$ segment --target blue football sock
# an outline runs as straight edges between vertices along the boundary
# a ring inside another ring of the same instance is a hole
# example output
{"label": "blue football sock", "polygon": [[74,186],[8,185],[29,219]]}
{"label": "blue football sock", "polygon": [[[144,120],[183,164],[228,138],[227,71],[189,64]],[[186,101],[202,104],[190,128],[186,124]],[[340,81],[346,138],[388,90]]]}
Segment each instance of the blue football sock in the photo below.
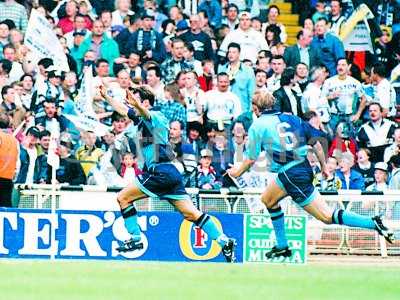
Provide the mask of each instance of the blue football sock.
{"label": "blue football sock", "polygon": [[281,249],[288,247],[288,242],[286,236],[285,226],[284,219],[284,214],[282,211],[280,205],[278,208],[274,208],[268,209],[269,215],[270,213],[272,223],[275,233],[278,248]]}
{"label": "blue football sock", "polygon": [[348,211],[341,209],[336,209],[333,214],[332,218],[332,222],[335,224],[346,225],[350,227],[357,227],[371,229],[375,229],[375,225],[371,217],[364,216]]}
{"label": "blue football sock", "polygon": [[209,215],[203,213],[194,223],[198,226],[207,234],[209,238],[218,242],[221,247],[225,246],[228,240],[227,236],[220,230],[217,227],[215,223],[211,218]]}
{"label": "blue football sock", "polygon": [[140,237],[141,231],[139,226],[137,222],[137,212],[133,204],[126,208],[121,211],[124,219],[125,226],[127,230],[132,236],[133,240],[138,241],[142,238]]}

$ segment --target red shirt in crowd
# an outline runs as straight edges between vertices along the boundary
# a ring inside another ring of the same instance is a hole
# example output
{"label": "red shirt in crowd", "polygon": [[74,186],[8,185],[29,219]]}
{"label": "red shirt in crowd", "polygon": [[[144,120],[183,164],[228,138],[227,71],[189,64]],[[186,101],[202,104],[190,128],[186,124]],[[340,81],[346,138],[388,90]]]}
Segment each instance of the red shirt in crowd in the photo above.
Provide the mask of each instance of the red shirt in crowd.
{"label": "red shirt in crowd", "polygon": [[[57,26],[60,27],[64,35],[65,34],[74,30],[74,22],[69,17],[65,17],[61,19],[60,19]],[[85,17],[85,24],[86,22],[85,28],[89,30],[93,29],[92,28],[92,22],[90,18],[86,16]]]}

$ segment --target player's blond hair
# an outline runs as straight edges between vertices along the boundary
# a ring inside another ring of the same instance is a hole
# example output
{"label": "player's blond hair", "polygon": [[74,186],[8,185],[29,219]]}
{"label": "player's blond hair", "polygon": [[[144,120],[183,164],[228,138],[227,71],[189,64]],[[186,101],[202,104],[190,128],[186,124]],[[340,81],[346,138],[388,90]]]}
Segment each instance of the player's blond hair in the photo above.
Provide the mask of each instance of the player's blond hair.
{"label": "player's blond hair", "polygon": [[252,103],[257,106],[257,107],[261,112],[267,109],[271,109],[274,107],[275,103],[275,97],[269,92],[260,90],[255,92],[252,99]]}

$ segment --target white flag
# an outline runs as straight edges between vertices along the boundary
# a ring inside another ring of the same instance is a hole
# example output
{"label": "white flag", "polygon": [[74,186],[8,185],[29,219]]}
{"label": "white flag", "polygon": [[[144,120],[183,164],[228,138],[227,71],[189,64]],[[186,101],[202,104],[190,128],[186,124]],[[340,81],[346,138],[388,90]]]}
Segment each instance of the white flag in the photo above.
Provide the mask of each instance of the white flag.
{"label": "white flag", "polygon": [[110,127],[105,125],[98,121],[92,105],[93,99],[92,89],[93,77],[91,68],[89,68],[85,71],[77,97],[75,104],[77,115],[64,114],[64,116],[70,120],[75,126],[81,130],[94,132],[98,136],[102,136],[110,131]]}
{"label": "white flag", "polygon": [[50,140],[48,152],[47,162],[53,169],[57,169],[59,168],[60,158],[58,154],[57,153],[58,144],[59,136],[60,134],[58,130],[52,130],[50,137]]}
{"label": "white flag", "polygon": [[25,35],[24,44],[30,49],[34,56],[34,63],[37,63],[40,59],[45,58],[51,58],[53,61],[56,67],[63,71],[69,71],[69,68],[66,55],[65,56],[64,50],[57,37],[53,30],[52,25],[48,22],[46,18],[40,14],[34,9],[32,9],[30,17]]}

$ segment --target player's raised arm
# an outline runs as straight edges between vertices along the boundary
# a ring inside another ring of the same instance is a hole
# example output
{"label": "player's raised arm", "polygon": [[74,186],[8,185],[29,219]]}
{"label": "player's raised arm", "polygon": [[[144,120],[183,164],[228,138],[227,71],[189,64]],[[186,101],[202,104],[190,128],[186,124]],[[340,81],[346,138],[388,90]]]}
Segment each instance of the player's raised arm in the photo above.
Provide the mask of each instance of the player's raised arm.
{"label": "player's raised arm", "polygon": [[313,150],[316,155],[321,167],[321,169],[323,176],[328,175],[326,167],[326,162],[324,150],[320,142],[318,141],[312,146],[313,148]]}
{"label": "player's raised arm", "polygon": [[114,109],[116,111],[120,114],[124,116],[127,116],[128,114],[128,107],[116,100],[108,95],[105,86],[101,85],[99,88],[99,92],[100,94]]}
{"label": "player's raised arm", "polygon": [[128,103],[129,104],[135,108],[140,115],[141,116],[147,119],[150,119],[151,117],[150,111],[146,108],[144,106],[141,101],[146,100],[144,99],[138,99],[132,92],[132,91],[127,90],[126,93],[126,100]]}

